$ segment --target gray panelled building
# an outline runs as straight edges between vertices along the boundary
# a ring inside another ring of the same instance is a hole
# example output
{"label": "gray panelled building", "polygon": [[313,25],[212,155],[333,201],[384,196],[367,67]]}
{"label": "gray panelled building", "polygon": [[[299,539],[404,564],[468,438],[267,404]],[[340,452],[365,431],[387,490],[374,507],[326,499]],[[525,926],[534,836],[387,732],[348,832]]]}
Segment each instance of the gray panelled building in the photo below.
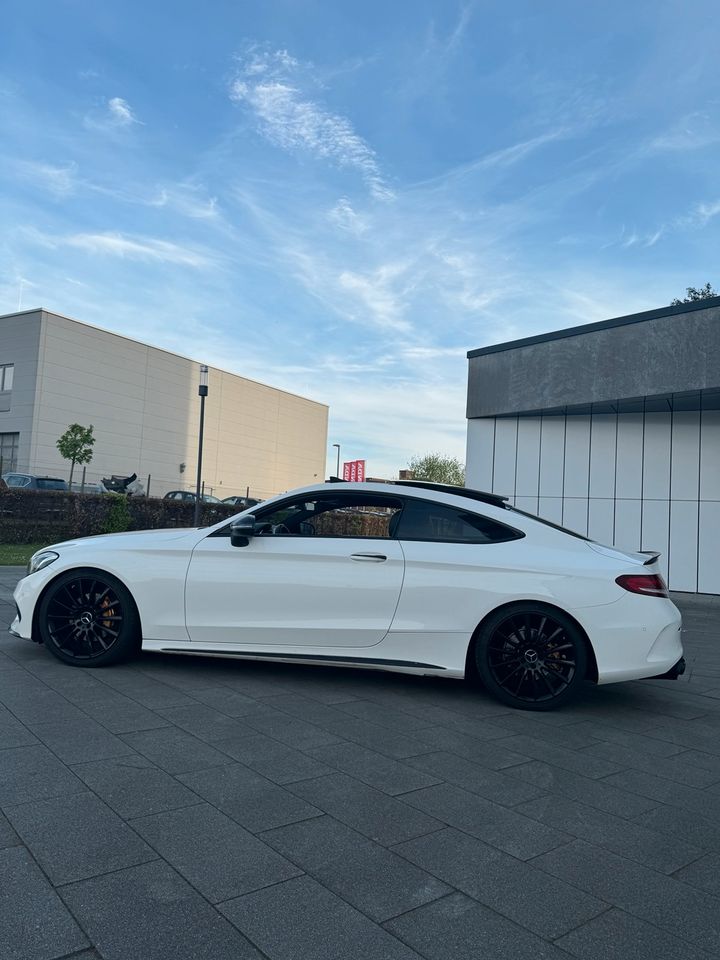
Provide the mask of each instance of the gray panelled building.
{"label": "gray panelled building", "polygon": [[720,297],[628,316],[469,351],[467,466],[467,484],[509,496],[515,505],[576,530],[596,540],[630,549],[659,550],[672,589],[720,594],[720,565],[717,552],[720,541]]}

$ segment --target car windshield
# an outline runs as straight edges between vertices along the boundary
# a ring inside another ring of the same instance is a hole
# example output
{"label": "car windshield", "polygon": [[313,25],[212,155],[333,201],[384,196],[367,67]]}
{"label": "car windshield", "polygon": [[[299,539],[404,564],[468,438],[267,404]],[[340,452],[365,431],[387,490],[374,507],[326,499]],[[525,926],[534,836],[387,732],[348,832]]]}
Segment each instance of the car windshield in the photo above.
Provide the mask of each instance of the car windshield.
{"label": "car windshield", "polygon": [[213,503],[219,503],[223,502],[218,498],[210,495],[205,495],[201,498],[204,502]]}

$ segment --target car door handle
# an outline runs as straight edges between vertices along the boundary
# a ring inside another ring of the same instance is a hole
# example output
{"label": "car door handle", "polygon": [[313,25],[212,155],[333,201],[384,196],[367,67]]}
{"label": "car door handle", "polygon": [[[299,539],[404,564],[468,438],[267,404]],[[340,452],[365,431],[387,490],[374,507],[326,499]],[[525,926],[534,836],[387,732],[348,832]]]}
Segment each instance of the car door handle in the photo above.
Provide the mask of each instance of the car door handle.
{"label": "car door handle", "polygon": [[357,553],[350,556],[350,560],[370,562],[383,562],[387,560],[387,556],[385,555],[374,553]]}

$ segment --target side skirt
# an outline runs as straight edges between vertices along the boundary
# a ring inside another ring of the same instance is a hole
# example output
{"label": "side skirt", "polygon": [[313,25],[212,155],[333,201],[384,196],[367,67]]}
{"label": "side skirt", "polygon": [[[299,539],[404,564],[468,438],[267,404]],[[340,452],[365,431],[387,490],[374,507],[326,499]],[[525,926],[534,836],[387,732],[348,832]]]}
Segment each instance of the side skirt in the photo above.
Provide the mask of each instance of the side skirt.
{"label": "side skirt", "polygon": [[444,672],[446,668],[439,665],[420,662],[377,658],[283,653],[265,652],[261,653],[237,651],[221,651],[211,648],[197,648],[193,649],[161,646],[156,648],[146,648],[158,652],[189,655],[194,656],[217,656],[225,658],[234,658],[256,660],[291,662],[318,663],[332,665],[384,668],[395,668]]}

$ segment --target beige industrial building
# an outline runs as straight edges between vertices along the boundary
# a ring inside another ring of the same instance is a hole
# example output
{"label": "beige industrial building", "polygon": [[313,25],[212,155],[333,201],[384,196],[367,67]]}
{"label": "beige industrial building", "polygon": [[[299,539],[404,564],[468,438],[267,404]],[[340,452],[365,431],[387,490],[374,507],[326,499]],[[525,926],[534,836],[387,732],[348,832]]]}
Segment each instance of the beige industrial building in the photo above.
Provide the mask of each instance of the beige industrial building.
{"label": "beige industrial building", "polygon": [[[93,458],[86,471],[87,480],[135,473],[146,484],[149,475],[152,496],[174,489],[194,490],[197,465],[200,402],[198,396],[199,362],[39,308],[0,316],[0,456],[3,472],[14,471],[68,477],[69,464],[61,458],[55,444],[70,423],[93,424],[96,439]],[[247,494],[262,498],[321,479],[325,472],[328,410],[325,405],[210,366],[208,396],[205,407],[203,478],[205,492],[221,497]]]}

